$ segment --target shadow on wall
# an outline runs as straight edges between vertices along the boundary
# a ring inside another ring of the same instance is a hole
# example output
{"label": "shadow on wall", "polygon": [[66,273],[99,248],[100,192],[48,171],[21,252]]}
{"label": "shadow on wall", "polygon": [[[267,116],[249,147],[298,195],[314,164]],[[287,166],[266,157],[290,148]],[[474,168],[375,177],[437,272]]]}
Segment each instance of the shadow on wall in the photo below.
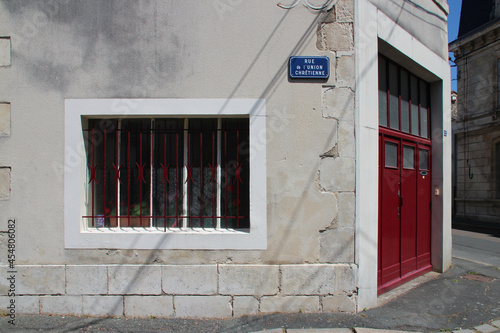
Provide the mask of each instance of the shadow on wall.
{"label": "shadow on wall", "polygon": [[[14,15],[33,17],[33,21],[27,20],[17,40],[24,46],[31,45],[44,48],[37,40],[38,35],[46,32],[47,22],[54,20],[66,27],[77,26],[73,32],[75,39],[75,51],[68,51],[66,65],[55,68],[50,60],[50,52],[55,52],[50,45],[50,51],[41,58],[23,59],[32,66],[29,70],[35,79],[44,84],[52,84],[54,89],[65,92],[75,73],[85,79],[79,84],[94,84],[91,77],[85,76],[88,67],[94,64],[93,54],[99,54],[101,43],[117,43],[116,49],[129,48],[128,37],[134,35],[135,31],[144,31],[144,29],[157,29],[151,21],[136,20],[156,10],[151,2],[146,8],[125,5],[117,1],[101,2],[96,6],[90,6],[83,2],[72,2],[70,7],[68,0],[62,0],[43,4],[35,8],[30,1],[3,1],[2,5]],[[104,69],[105,74],[103,82],[127,83],[140,72],[149,72],[154,79],[137,85],[133,83],[128,87],[132,96],[146,98],[150,87],[155,87],[166,77],[172,80],[185,74],[176,67],[176,58],[183,55],[182,51],[189,53],[189,45],[182,45],[182,29],[179,29],[177,37],[172,37],[171,44],[164,46],[151,44],[151,50],[141,51],[130,49],[126,57],[107,55],[113,60],[108,68]],[[228,98],[232,98],[255,68],[258,59],[262,57],[265,50],[270,47],[270,43],[273,37],[289,15],[287,10],[281,19],[246,70]],[[318,26],[328,13],[323,11],[317,13],[315,18],[289,55],[300,54],[307,42],[314,38]],[[290,239],[295,225],[306,223],[299,217],[304,205],[303,201],[298,203],[291,215],[288,227],[275,239],[278,244],[285,243]],[[260,95],[260,99],[269,99],[274,93],[276,86],[287,74],[288,59],[285,59]],[[142,266],[125,289],[124,294],[128,291],[150,263],[163,254],[165,250],[152,250]],[[268,137],[276,136],[288,127],[282,125],[287,119],[273,117],[271,113],[267,126],[274,131]],[[302,192],[303,199],[317,184],[318,172],[308,175],[306,185]],[[336,249],[340,258],[354,249],[354,237]],[[143,52],[149,57],[159,57],[151,67],[140,60],[145,56]],[[158,240],[157,249],[167,240],[167,235]],[[349,112],[348,102],[341,108],[342,113]],[[117,303],[111,313],[123,305]],[[125,22],[127,26],[115,25],[120,22]],[[111,73],[119,75],[111,80]],[[318,234],[326,232],[328,230],[318,230]],[[96,319],[93,323],[98,323],[102,319]],[[366,73],[360,73],[361,80]],[[95,31],[96,25],[102,29]],[[376,65],[376,57],[371,64]],[[116,33],[123,37],[117,39]],[[130,12],[128,8],[137,8]],[[321,157],[318,156],[318,168]],[[78,15],[71,15],[76,10]],[[83,21],[75,23],[74,19]],[[127,91],[121,87],[119,91]],[[127,263],[123,261],[119,266]],[[80,62],[72,59],[80,59]],[[309,278],[315,280],[315,276]]]}

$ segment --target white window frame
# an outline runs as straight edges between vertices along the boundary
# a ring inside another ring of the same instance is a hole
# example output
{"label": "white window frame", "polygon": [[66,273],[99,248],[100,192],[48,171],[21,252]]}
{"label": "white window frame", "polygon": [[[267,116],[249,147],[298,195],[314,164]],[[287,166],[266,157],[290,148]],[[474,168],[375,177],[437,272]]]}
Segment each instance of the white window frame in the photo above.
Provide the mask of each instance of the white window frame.
{"label": "white window frame", "polygon": [[[259,99],[66,99],[65,104],[65,149],[64,210],[65,248],[152,249],[243,249],[254,250],[267,248],[266,175],[266,119],[265,100]],[[170,116],[201,117],[238,116],[249,115],[250,161],[250,231],[245,231],[218,229],[188,229],[160,231],[141,228],[106,229],[86,228],[82,216],[86,214],[85,199],[88,178],[83,134],[82,117],[88,118],[137,116],[146,117],[166,117]]]}

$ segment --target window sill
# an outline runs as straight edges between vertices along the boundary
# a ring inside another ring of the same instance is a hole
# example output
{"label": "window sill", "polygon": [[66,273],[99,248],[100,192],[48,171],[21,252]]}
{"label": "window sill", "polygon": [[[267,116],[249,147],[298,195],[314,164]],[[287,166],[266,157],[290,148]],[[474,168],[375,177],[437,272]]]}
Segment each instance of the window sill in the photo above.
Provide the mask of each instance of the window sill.
{"label": "window sill", "polygon": [[192,228],[167,228],[165,231],[163,228],[147,227],[141,227],[119,228],[121,227],[109,228],[106,227],[102,228],[95,228],[91,227],[86,230],[81,232],[88,233],[130,233],[135,234],[139,233],[158,234],[167,234],[171,233],[176,234],[239,234],[248,234],[251,230],[247,228],[238,230],[234,229]]}

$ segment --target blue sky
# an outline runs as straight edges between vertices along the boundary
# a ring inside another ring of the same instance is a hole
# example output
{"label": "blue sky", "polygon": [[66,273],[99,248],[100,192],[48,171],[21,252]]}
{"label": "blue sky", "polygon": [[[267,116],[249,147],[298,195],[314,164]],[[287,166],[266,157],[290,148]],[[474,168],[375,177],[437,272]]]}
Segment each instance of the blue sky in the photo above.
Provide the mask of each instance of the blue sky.
{"label": "blue sky", "polygon": [[[448,17],[448,41],[450,42],[456,39],[458,32],[462,0],[449,0],[448,3],[449,3],[450,11]],[[456,67],[451,67],[451,76],[452,80],[451,82],[452,90],[457,90],[456,77]],[[453,55],[451,52],[450,56],[453,60]],[[449,65],[454,65],[451,61]]]}

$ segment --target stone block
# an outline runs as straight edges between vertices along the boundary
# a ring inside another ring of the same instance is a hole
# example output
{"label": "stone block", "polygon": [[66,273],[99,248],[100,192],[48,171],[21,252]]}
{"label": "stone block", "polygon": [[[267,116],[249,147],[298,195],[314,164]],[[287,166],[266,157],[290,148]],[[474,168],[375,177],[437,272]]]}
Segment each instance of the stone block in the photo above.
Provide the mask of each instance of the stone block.
{"label": "stone block", "polygon": [[233,300],[233,316],[238,317],[248,315],[254,315],[259,313],[259,302],[256,298],[249,296],[236,296]]}
{"label": "stone block", "polygon": [[1,38],[0,39],[0,67],[10,66],[11,64],[11,41],[10,37],[3,37]]}
{"label": "stone block", "polygon": [[5,136],[10,136],[11,134],[11,114],[10,103],[0,103],[0,137]]}
{"label": "stone block", "polygon": [[40,301],[39,296],[16,296],[16,305],[17,311],[19,314],[30,315],[36,315],[40,314]]}
{"label": "stone block", "polygon": [[322,111],[323,117],[328,118],[334,118],[340,120],[345,120],[351,123],[354,123],[355,97],[354,92],[349,88],[335,88],[325,88],[323,91]]}
{"label": "stone block", "polygon": [[356,145],[354,131],[354,123],[346,121],[340,121],[338,127],[338,146],[339,156],[344,157],[351,158],[355,159],[356,155]]}
{"label": "stone block", "polygon": [[101,265],[68,265],[66,268],[66,294],[73,295],[107,294],[108,290],[107,281],[107,266]]}
{"label": "stone block", "polygon": [[356,297],[352,296],[342,295],[335,295],[323,297],[322,302],[323,308],[323,312],[341,312],[356,313]]}
{"label": "stone block", "polygon": [[273,296],[269,297],[263,297],[261,300],[261,308],[260,306],[261,313],[273,313],[277,312],[286,313],[311,313],[318,312],[320,308],[319,300],[319,296],[286,296],[284,297]]}
{"label": "stone block", "polygon": [[[9,309],[7,308],[10,304],[10,302],[11,298],[7,296],[0,296],[0,314],[4,314],[3,313],[7,314],[9,313]],[[15,310],[12,310],[16,313],[17,313],[17,303],[16,306],[15,304],[16,308]]]}
{"label": "stone block", "polygon": [[[294,329],[292,328],[293,329],[288,329],[287,328],[286,333],[306,333],[304,332],[311,333],[352,333],[351,329],[345,328],[309,328],[306,330],[299,328]],[[267,333],[267,331],[264,332]]]}
{"label": "stone block", "polygon": [[355,88],[355,62],[354,55],[350,56],[342,56],[337,58],[337,66],[336,70],[337,80],[337,87],[344,87]]}
{"label": "stone block", "polygon": [[227,296],[174,296],[174,304],[176,317],[187,318],[228,318],[232,316],[231,297]]}
{"label": "stone block", "polygon": [[90,316],[104,316],[108,317],[111,316],[116,317],[123,316],[123,296],[99,296],[93,295],[91,296],[83,296],[83,315]]}
{"label": "stone block", "polygon": [[282,276],[281,291],[283,295],[322,295],[333,294],[335,290],[335,265],[319,264],[312,264],[310,265],[282,265],[281,268]]}
{"label": "stone block", "polygon": [[355,194],[352,192],[343,192],[338,194],[338,206],[337,223],[338,227],[343,228],[354,228],[355,214]]}
{"label": "stone block", "polygon": [[487,324],[482,324],[484,325],[481,325],[474,327],[474,329],[482,333],[492,333],[498,331],[498,328],[495,327],[491,325]]}
{"label": "stone block", "polygon": [[7,296],[0,296],[0,314],[7,313],[5,314],[10,314],[10,309],[7,308],[11,305],[11,300],[14,299],[15,312],[16,314],[29,315],[39,315],[39,296],[20,296],[16,295],[15,298],[11,298]]}
{"label": "stone block", "polygon": [[161,265],[110,265],[108,268],[108,286],[109,294],[147,294],[151,295],[156,294],[161,294]]}
{"label": "stone block", "polygon": [[321,22],[322,23],[331,23],[336,22],[336,15],[335,6],[334,6],[329,9],[326,14],[323,18]]}
{"label": "stone block", "polygon": [[346,263],[354,261],[354,230],[350,228],[338,228],[326,230],[320,234],[320,262],[329,263]]}
{"label": "stone block", "polygon": [[[7,280],[8,275],[7,272],[9,270],[8,266],[4,265],[0,267],[0,276],[4,277],[0,279],[0,295],[8,295],[11,284],[11,281]],[[12,284],[13,287],[18,287],[14,284]],[[16,278],[17,280],[17,276],[16,274]]]}
{"label": "stone block", "polygon": [[253,296],[274,295],[278,293],[279,289],[279,266],[275,265],[219,265],[219,293],[227,295],[249,295]]}
{"label": "stone block", "polygon": [[[366,328],[354,327],[354,329],[355,333],[400,333],[408,333],[408,331],[393,330],[381,329]],[[412,333],[420,333],[422,332],[416,331],[412,331]],[[469,330],[464,330],[462,331],[459,332],[465,332]]]}
{"label": "stone block", "polygon": [[335,266],[335,271],[336,281],[335,294],[345,294],[349,296],[354,294],[357,290],[357,266],[353,264],[339,264]]}
{"label": "stone block", "polygon": [[0,167],[0,200],[8,200],[10,197],[11,174],[11,168],[9,167]]}
{"label": "stone block", "polygon": [[65,294],[65,267],[61,265],[22,265],[17,266],[18,294],[24,295],[35,294],[53,294],[51,295],[60,294]]}
{"label": "stone block", "polygon": [[336,16],[337,22],[353,22],[354,20],[354,0],[338,0],[335,6],[336,10]]}
{"label": "stone block", "polygon": [[496,320],[490,323],[490,324],[496,327],[500,328],[500,320]]}
{"label": "stone block", "polygon": [[354,48],[353,27],[352,23],[334,22],[328,23],[320,24],[317,31],[317,49],[324,51],[342,51],[353,50]]}
{"label": "stone block", "polygon": [[[2,272],[1,267],[7,265],[8,265],[8,259],[7,255],[8,245],[8,234],[6,233],[0,233],[0,253],[2,253],[5,255],[0,255],[0,272]],[[2,289],[2,285],[0,282],[0,295],[3,295],[1,291]]]}
{"label": "stone block", "polygon": [[173,296],[125,296],[125,316],[130,317],[150,318],[153,317],[174,317]]}
{"label": "stone block", "polygon": [[70,315],[79,316],[83,314],[83,307],[82,296],[40,296],[40,314],[65,315]]}
{"label": "stone block", "polygon": [[324,158],[320,160],[319,175],[319,185],[323,191],[336,192],[340,191],[343,192],[353,192],[355,188],[355,160],[351,158],[337,157],[339,158]]}
{"label": "stone block", "polygon": [[218,277],[217,265],[166,265],[162,267],[162,289],[166,294],[183,295],[212,295],[217,293],[217,275]]}

